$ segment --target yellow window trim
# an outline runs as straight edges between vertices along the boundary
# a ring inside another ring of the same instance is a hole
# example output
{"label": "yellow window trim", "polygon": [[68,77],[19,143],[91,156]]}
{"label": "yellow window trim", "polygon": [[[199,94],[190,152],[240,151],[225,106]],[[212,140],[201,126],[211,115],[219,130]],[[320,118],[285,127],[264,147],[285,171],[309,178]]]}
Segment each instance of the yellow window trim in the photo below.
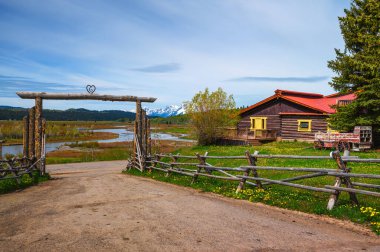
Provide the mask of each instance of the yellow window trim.
{"label": "yellow window trim", "polygon": [[[267,129],[267,117],[250,117],[251,125],[250,130],[263,130]],[[260,123],[260,125],[263,127],[259,128],[257,126],[259,124],[255,123],[252,122],[256,121],[257,119],[257,121],[262,120]],[[253,127],[254,124],[256,127]]]}
{"label": "yellow window trim", "polygon": [[[309,132],[311,132],[311,128],[312,120],[297,120],[298,122],[298,131]],[[306,123],[304,122],[308,123],[308,128],[303,128],[299,127],[301,126],[301,123]]]}

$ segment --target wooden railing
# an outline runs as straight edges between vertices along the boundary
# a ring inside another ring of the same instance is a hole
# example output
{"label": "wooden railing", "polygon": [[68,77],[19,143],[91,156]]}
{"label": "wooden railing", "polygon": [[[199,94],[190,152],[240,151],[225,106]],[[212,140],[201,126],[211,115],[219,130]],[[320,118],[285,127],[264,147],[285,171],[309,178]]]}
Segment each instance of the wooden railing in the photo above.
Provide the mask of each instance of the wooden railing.
{"label": "wooden railing", "polygon": [[[47,135],[43,134],[40,149],[41,147],[40,157],[38,158],[35,156],[14,157],[10,159],[1,159],[0,155],[0,180],[15,179],[19,185],[21,182],[21,177],[27,173],[31,178],[36,170],[41,175],[45,175],[46,159],[46,136]],[[25,151],[25,144],[24,149]]]}
{"label": "wooden railing", "polygon": [[237,130],[236,138],[237,136],[237,138],[249,140],[249,139],[268,140],[275,140],[277,136],[277,130],[259,129],[252,130],[247,128],[248,129],[241,130]]}
{"label": "wooden railing", "polygon": [[[347,167],[347,163],[380,163],[380,159],[363,159],[353,156],[349,156],[349,151],[342,157],[338,151],[332,152],[330,156],[309,156],[287,155],[262,155],[257,152],[251,154],[247,151],[244,156],[208,156],[208,152],[204,155],[197,154],[194,156],[158,154],[147,158],[146,166],[149,171],[154,170],[165,172],[168,176],[172,173],[182,174],[193,178],[192,182],[196,182],[199,176],[209,177],[211,178],[239,182],[236,191],[237,194],[243,189],[246,184],[256,187],[265,189],[265,186],[274,184],[330,194],[330,197],[327,204],[327,209],[331,210],[336,203],[341,192],[348,192],[353,203],[359,204],[356,194],[362,194],[380,197],[380,192],[376,191],[380,189],[380,185],[376,184],[353,182],[350,178],[361,178],[380,179],[380,174],[351,173],[350,169]],[[257,165],[258,159],[292,159],[315,160],[334,160],[337,166],[337,169],[321,168],[293,167],[261,166]],[[296,181],[322,176],[330,176],[335,177],[335,181],[334,185],[327,185],[320,187],[292,183]],[[247,165],[236,167],[221,167],[213,166],[205,161],[213,159],[236,159],[247,160]],[[298,172],[309,173],[304,175],[298,175],[290,178],[278,179],[265,178],[258,175],[263,170],[290,172]],[[136,168],[140,170],[140,168],[131,164],[130,168]],[[358,189],[354,187],[368,188],[372,190]],[[162,161],[162,159],[169,159],[172,161]],[[195,159],[197,162],[190,161]]]}

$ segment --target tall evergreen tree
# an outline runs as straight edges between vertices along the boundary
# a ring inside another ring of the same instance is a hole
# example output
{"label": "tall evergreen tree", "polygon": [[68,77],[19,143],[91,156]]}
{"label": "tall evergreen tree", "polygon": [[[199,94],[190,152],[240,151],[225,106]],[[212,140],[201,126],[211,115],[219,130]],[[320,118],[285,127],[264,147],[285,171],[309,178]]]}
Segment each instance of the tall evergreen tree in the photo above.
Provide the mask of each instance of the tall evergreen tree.
{"label": "tall evergreen tree", "polygon": [[345,44],[345,50],[335,49],[336,55],[336,59],[329,61],[328,66],[337,74],[329,84],[337,91],[345,93],[354,91],[358,98],[352,103],[346,106],[337,108],[337,113],[331,116],[330,122],[333,127],[339,130],[352,130],[355,125],[372,125],[375,137],[379,140],[380,130],[380,0],[353,0],[349,9],[345,9],[345,17],[339,17],[341,31]]}

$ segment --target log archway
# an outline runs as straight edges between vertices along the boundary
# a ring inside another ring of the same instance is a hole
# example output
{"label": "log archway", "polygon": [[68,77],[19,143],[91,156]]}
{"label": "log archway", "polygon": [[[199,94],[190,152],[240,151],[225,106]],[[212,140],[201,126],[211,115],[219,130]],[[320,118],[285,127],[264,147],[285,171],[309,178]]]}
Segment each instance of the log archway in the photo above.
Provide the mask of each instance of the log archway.
{"label": "log archway", "polygon": [[150,131],[150,123],[145,111],[142,108],[142,102],[152,103],[158,98],[148,97],[126,96],[103,95],[90,93],[91,94],[63,93],[28,92],[17,92],[18,96],[23,99],[35,99],[35,106],[29,109],[28,114],[23,120],[24,124],[23,143],[23,155],[28,158],[35,159],[41,174],[45,174],[45,135],[46,121],[43,117],[43,100],[94,100],[118,102],[136,102],[136,116],[134,128],[134,142],[133,147],[132,162],[140,164],[140,169],[145,170],[145,161],[151,150]]}

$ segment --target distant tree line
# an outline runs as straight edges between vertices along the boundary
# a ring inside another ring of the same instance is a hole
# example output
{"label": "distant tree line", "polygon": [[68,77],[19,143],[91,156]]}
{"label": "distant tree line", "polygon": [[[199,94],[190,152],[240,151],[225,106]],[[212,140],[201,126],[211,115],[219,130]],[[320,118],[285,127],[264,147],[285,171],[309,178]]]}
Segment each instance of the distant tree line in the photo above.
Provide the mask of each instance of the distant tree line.
{"label": "distant tree line", "polygon": [[169,124],[167,125],[174,124],[178,125],[181,124],[187,124],[191,121],[190,120],[189,116],[185,114],[186,115],[178,115],[165,118],[156,117],[151,119],[151,123],[156,124]]}
{"label": "distant tree line", "polygon": [[[117,120],[122,121],[133,121],[135,118],[135,113],[118,110],[94,111],[95,110],[79,109],[57,110],[51,110],[47,109],[43,111],[43,117],[48,120],[55,121],[113,121]],[[28,114],[27,109],[23,108],[0,108],[0,120],[22,120],[22,118]]]}

